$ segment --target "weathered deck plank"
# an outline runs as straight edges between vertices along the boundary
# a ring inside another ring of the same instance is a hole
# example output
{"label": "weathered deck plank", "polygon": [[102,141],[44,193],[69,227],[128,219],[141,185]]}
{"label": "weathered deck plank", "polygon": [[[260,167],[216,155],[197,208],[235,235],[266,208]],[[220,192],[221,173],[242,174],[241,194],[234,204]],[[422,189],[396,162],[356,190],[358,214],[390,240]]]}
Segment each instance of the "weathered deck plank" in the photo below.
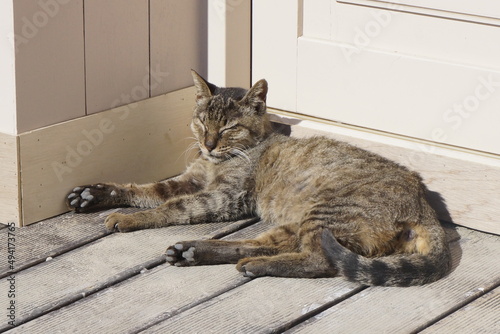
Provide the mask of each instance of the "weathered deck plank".
{"label": "weathered deck plank", "polygon": [[[15,254],[16,260],[14,273],[34,265],[46,261],[47,258],[57,256],[103,237],[110,233],[106,230],[103,223],[106,216],[112,212],[130,213],[139,211],[144,209],[130,208],[120,208],[94,213],[84,214],[66,213],[23,228],[16,229],[15,234]],[[206,237],[217,238],[254,223],[259,219],[246,219],[232,223],[228,223],[226,227],[220,227],[215,234]],[[0,257],[0,278],[5,277],[11,271],[7,262],[8,257]],[[7,242],[2,242],[0,245],[0,254],[6,254]],[[7,226],[0,224],[0,231]],[[3,230],[0,234],[7,233],[7,230]]]}
{"label": "weathered deck plank", "polygon": [[294,328],[290,333],[329,333],[333,332],[342,333],[348,332],[357,333],[407,333],[421,330],[458,308],[472,301],[482,295],[483,291],[491,289],[500,284],[500,263],[496,257],[491,255],[497,253],[499,249],[498,237],[460,228],[461,240],[452,243],[452,247],[455,269],[449,276],[434,283],[423,286],[404,288],[393,288],[371,287]]}
{"label": "weathered deck plank", "polygon": [[[18,301],[16,322],[19,324],[82,298],[87,295],[105,288],[139,273],[142,269],[161,264],[165,261],[163,254],[167,246],[180,240],[195,239],[224,227],[226,223],[207,224],[186,226],[176,226],[154,230],[145,230],[124,234],[116,233],[64,254],[49,261],[24,270],[16,275],[17,293],[20,297]],[[0,291],[8,291],[7,281],[3,279],[0,283]],[[0,330],[8,328],[6,323],[1,323]]]}
{"label": "weathered deck plank", "polygon": [[[89,297],[29,322],[8,332],[30,332],[34,331],[49,332],[58,331],[62,333],[71,332],[115,332],[119,333],[135,331],[146,328],[172,315],[202,302],[244,283],[250,280],[236,271],[233,265],[179,268],[164,264],[149,271],[145,271],[140,275],[131,278],[124,282],[99,292]],[[166,232],[162,234],[163,242],[158,242],[156,237],[150,241],[152,245],[161,244],[163,250],[172,243],[183,240],[203,237],[207,230],[212,230],[206,237],[219,236],[237,228],[251,224],[256,219],[247,219],[228,225],[224,223],[206,225],[182,226],[156,230]],[[248,227],[235,233],[231,238],[246,238],[255,236],[267,227],[263,222]],[[109,239],[115,236],[128,236],[133,234],[117,234],[104,238],[103,243],[110,243]],[[140,257],[141,248],[132,246]],[[127,241],[140,244],[142,240],[133,239]],[[99,314],[99,321],[96,321],[95,314]],[[88,245],[84,249],[89,248],[94,245]],[[145,252],[141,253],[147,259]],[[74,296],[76,291],[69,295]],[[146,235],[148,239],[154,238]],[[113,246],[118,246],[116,241]],[[117,259],[112,259],[115,264]],[[197,231],[191,231],[194,227]]]}
{"label": "weathered deck plank", "polygon": [[[29,263],[29,244],[25,244],[22,251],[29,267],[16,273],[17,305],[17,323],[28,320],[8,333],[73,332],[103,332],[116,333],[139,332],[207,332],[214,331],[220,333],[285,331],[294,332],[412,332],[427,328],[427,332],[456,332],[460,328],[483,329],[488,333],[498,325],[498,287],[500,283],[500,265],[491,254],[496,254],[500,249],[499,237],[445,224],[448,240],[452,241],[455,270],[443,280],[422,287],[400,288],[366,288],[339,278],[327,279],[289,279],[268,277],[251,280],[243,277],[231,265],[178,268],[164,264],[163,252],[168,245],[181,240],[220,237],[234,231],[228,238],[233,239],[253,237],[268,229],[270,225],[251,219],[230,224],[224,223],[170,227],[165,229],[140,231],[132,233],[107,235],[102,226],[103,217],[72,215],[72,219],[84,217],[88,220],[49,225],[61,238],[53,237],[54,241],[44,248],[43,244],[50,235],[46,224],[44,231],[48,234],[38,239],[34,230],[32,237],[27,231],[38,224],[19,230],[29,237],[33,248],[42,252],[38,259],[60,248],[60,255],[47,262],[34,265]],[[105,233],[93,242],[87,238],[97,233]],[[6,291],[6,279],[0,281],[0,291]],[[462,318],[476,317],[477,324]],[[1,322],[0,332],[10,327]],[[455,324],[459,318],[465,323],[460,326]],[[483,292],[494,290],[480,299]],[[70,236],[74,225],[76,237]],[[485,319],[486,327],[482,326],[481,317]],[[155,268],[140,271],[145,267]]]}
{"label": "weathered deck plank", "polygon": [[[16,257],[15,270],[18,271],[33,265],[44,261],[49,257],[53,257],[86,243],[90,242],[106,235],[107,233],[103,224],[104,216],[98,213],[83,215],[76,215],[72,213],[68,213],[24,228],[17,228],[15,234],[15,255]],[[6,257],[2,257],[0,261],[0,277],[5,277],[9,270]],[[0,245],[0,253],[5,255],[6,251],[7,243],[3,241]],[[5,230],[0,233],[6,233]]]}
{"label": "weathered deck plank", "polygon": [[479,298],[440,321],[424,330],[422,334],[439,333],[487,333],[496,334],[500,333],[500,287]]}
{"label": "weathered deck plank", "polygon": [[[72,212],[57,216],[32,225],[16,229],[15,234],[15,252],[16,262],[14,271],[17,272],[36,264],[44,262],[47,258],[57,256],[103,237],[110,233],[106,230],[103,223],[106,216],[112,212],[130,213],[139,211],[142,209],[132,208],[119,208],[95,213],[83,214],[76,214]],[[6,256],[0,260],[0,278],[5,277],[9,271]],[[0,254],[5,254],[7,243],[0,243]],[[0,233],[6,233],[5,230]]]}
{"label": "weathered deck plank", "polygon": [[314,314],[317,308],[334,303],[362,289],[359,285],[348,282],[339,278],[309,279],[287,279],[271,277],[261,277],[253,280],[224,294],[184,312],[148,329],[143,333],[192,333],[196,332],[211,333],[265,333],[278,331],[294,324],[297,320]]}
{"label": "weathered deck plank", "polygon": [[234,265],[178,268],[164,264],[143,273],[63,308],[36,319],[7,332],[10,333],[128,333],[135,332],[153,325],[159,321],[212,298],[249,280],[235,270]]}

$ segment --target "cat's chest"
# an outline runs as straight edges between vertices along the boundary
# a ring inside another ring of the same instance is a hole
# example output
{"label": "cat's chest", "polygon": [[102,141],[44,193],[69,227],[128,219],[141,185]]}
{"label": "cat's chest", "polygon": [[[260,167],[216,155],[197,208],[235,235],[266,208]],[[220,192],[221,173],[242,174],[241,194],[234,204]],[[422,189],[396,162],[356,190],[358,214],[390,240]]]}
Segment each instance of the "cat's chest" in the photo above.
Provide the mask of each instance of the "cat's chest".
{"label": "cat's chest", "polygon": [[253,171],[252,164],[243,159],[234,159],[217,164],[206,161],[201,161],[196,168],[197,170],[197,174],[204,178],[205,186],[207,190],[216,190],[222,188],[228,188],[241,189],[250,185],[249,180],[253,179],[254,175]]}

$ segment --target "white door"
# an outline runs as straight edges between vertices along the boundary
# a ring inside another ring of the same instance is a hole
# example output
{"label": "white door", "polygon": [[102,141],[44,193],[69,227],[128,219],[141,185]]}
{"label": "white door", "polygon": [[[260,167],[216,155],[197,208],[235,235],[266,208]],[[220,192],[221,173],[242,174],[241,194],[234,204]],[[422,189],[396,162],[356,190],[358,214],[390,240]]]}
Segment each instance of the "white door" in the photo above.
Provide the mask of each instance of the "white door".
{"label": "white door", "polygon": [[481,0],[381,0],[253,0],[252,23],[252,82],[265,77],[270,85],[268,104],[272,107],[358,126],[500,155],[500,2]]}

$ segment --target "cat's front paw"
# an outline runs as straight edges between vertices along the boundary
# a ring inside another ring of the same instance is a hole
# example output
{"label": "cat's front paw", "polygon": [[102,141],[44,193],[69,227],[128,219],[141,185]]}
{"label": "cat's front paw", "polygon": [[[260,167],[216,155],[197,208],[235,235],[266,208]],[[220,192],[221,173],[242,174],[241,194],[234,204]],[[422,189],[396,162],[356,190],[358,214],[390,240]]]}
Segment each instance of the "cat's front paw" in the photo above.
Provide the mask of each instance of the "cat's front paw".
{"label": "cat's front paw", "polygon": [[196,247],[194,246],[194,242],[188,242],[181,242],[177,243],[172,246],[168,247],[166,251],[166,261],[172,265],[179,266],[189,266],[196,265],[195,255],[196,253]]}
{"label": "cat's front paw", "polygon": [[79,213],[90,212],[118,206],[120,205],[122,195],[120,191],[116,186],[104,184],[97,184],[95,185],[85,185],[76,187],[70,191],[66,197],[66,204],[69,209]]}

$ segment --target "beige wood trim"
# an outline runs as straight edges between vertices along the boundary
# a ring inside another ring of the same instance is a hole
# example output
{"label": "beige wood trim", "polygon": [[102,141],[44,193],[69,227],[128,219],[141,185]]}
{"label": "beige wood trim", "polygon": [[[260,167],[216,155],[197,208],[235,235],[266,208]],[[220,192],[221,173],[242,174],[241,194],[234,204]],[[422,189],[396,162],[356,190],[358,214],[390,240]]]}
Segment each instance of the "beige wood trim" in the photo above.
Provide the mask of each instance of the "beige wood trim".
{"label": "beige wood trim", "polygon": [[194,102],[194,88],[188,88],[110,110],[19,135],[20,151],[23,224],[29,224],[65,212],[64,197],[71,188],[79,185],[100,182],[129,182],[144,183],[158,180],[172,176],[182,171],[190,157],[183,154],[192,142],[189,126]]}
{"label": "beige wood trim", "polygon": [[[377,153],[419,172],[432,193],[431,199],[441,219],[471,228],[491,233],[500,234],[500,198],[499,194],[500,184],[500,156],[492,154],[444,145],[386,133],[382,132],[338,123],[303,115],[271,109],[272,120],[291,125],[293,136],[301,137],[315,135],[325,135],[351,143],[357,146]],[[439,193],[444,200],[447,208],[440,204],[435,192]]]}
{"label": "beige wood trim", "polygon": [[19,197],[19,184],[18,161],[18,140],[17,136],[0,133],[0,207],[0,223],[6,224],[13,222],[19,226],[21,219],[21,215]]}

